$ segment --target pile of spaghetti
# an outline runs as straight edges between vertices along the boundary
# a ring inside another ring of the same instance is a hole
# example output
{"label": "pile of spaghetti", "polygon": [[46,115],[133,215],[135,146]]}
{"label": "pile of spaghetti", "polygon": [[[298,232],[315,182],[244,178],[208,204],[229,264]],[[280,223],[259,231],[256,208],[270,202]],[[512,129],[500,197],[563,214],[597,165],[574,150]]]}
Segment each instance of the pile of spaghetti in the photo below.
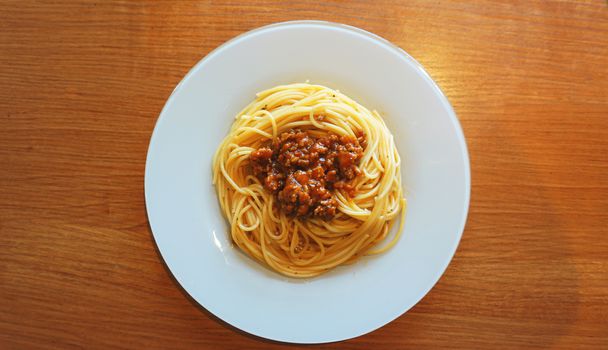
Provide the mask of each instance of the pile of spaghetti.
{"label": "pile of spaghetti", "polygon": [[281,274],[292,277],[310,277],[319,275],[339,265],[354,262],[359,256],[381,253],[391,248],[398,240],[403,227],[403,216],[398,231],[388,239],[389,233],[399,214],[405,215],[405,203],[401,184],[400,159],[392,135],[378,113],[372,112],[338,91],[322,86],[303,83],[279,86],[258,93],[257,98],[239,113],[229,133],[218,148],[213,160],[213,178],[222,210],[230,224],[232,240],[242,251]]}

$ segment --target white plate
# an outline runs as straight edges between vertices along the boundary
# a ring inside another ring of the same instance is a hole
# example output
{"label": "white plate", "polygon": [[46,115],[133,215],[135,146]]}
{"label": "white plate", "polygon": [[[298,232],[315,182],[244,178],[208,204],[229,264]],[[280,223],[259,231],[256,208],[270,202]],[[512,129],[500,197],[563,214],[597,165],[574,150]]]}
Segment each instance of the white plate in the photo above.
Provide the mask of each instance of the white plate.
{"label": "white plate", "polygon": [[[317,21],[299,21],[275,24],[254,30],[230,40],[202,59],[185,77],[168,100],[159,118],[151,139],[146,164],[145,191],[148,216],[155,240],[164,259],[176,279],[195,300],[219,318],[246,332],[274,340],[299,343],[322,343],[352,338],[379,328],[404,313],[419,301],[439,279],[455,252],[466,221],[470,189],[469,161],[464,137],[455,114],[446,98],[420,65],[403,51],[380,37],[353,27]],[[214,151],[228,131],[236,113],[255,97],[256,92],[276,85],[307,80],[338,89],[370,109],[376,109],[382,114],[395,137],[404,164],[402,168],[408,206],[404,233],[398,244],[386,254],[364,259],[353,265],[338,268],[320,277],[304,280],[289,279],[266,269],[237,250],[230,242],[227,224],[221,214],[212,183],[211,161]]]}

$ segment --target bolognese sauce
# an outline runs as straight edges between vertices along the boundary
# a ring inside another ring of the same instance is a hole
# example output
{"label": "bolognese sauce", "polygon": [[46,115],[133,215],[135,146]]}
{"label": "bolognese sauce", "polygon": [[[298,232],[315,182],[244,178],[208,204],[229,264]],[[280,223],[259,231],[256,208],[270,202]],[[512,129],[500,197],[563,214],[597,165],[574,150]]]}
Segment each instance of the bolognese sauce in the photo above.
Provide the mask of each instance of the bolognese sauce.
{"label": "bolognese sauce", "polygon": [[331,134],[323,137],[316,137],[304,130],[295,129],[282,133],[272,142],[259,148],[250,154],[250,161],[254,175],[261,181],[265,189],[273,193],[276,199],[277,206],[289,216],[304,217],[314,216],[327,220],[331,219],[336,215],[338,204],[332,195],[332,191],[340,188],[352,197],[354,188],[350,183],[360,172],[358,165],[366,145],[366,140],[363,133],[359,132],[356,137]]}

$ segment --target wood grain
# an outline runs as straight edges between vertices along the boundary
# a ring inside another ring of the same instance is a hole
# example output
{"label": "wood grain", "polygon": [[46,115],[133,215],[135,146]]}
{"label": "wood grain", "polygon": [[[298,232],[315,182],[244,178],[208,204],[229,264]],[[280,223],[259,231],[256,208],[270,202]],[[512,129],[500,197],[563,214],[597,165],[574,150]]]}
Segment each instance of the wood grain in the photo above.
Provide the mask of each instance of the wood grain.
{"label": "wood grain", "polygon": [[468,223],[457,254],[437,286],[410,312],[371,334],[341,343],[317,346],[324,349],[410,348],[513,349],[527,348],[606,349],[608,342],[608,6],[606,1],[383,1],[242,2],[228,1],[1,1],[0,6],[0,349],[51,348],[144,348],[275,349],[292,347],[249,336],[217,320],[187,297],[170,275],[155,248],[147,222],[143,193],[143,175],[148,141],[158,115],[169,94],[189,68],[216,46],[240,33],[268,23],[298,19],[321,19],[351,24],[376,33],[401,46],[423,64],[452,102],[467,137],[472,169],[472,197]]}

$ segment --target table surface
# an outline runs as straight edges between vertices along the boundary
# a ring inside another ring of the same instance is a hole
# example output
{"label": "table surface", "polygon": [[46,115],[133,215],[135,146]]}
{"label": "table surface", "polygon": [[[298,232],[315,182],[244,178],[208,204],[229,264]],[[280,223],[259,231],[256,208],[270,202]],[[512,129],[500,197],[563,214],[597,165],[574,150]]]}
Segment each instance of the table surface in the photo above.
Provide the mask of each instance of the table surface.
{"label": "table surface", "polygon": [[250,336],[227,325],[196,305],[172,278],[157,251],[146,219],[143,178],[148,142],[159,112],[176,84],[196,62],[221,43],[245,31],[274,22],[299,19],[320,19],[345,23],[367,29],[401,46],[423,65],[449,98],[462,124],[471,156],[472,194],[467,228],[453,261],[435,288],[412,310],[381,329],[355,339],[318,347],[351,349],[440,348],[605,348],[608,343],[608,5],[606,1],[534,1],[464,3],[447,1],[304,2],[166,1],[1,1],[0,6],[0,348],[226,348],[275,349],[292,346]]}

